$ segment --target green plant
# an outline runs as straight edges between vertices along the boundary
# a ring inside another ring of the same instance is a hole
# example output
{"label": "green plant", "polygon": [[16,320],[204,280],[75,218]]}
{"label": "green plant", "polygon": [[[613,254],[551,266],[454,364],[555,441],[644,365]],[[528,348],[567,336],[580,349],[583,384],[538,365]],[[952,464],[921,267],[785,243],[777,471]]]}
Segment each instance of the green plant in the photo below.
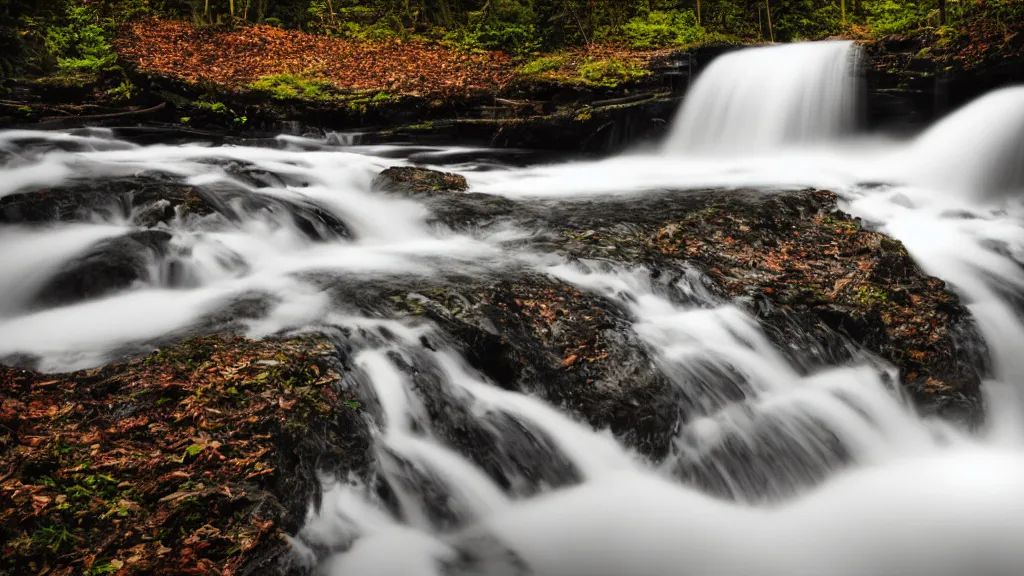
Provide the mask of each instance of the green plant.
{"label": "green plant", "polygon": [[54,552],[56,552],[66,545],[74,541],[75,537],[69,532],[65,526],[58,524],[50,524],[41,527],[33,534],[32,539],[34,544],[47,548]]}
{"label": "green plant", "polygon": [[541,42],[535,23],[536,16],[529,4],[522,4],[515,0],[492,0],[485,4],[482,10],[468,12],[468,25],[459,38],[459,44],[467,48],[479,48],[487,50],[500,50],[521,56],[532,53],[540,48]]}
{"label": "green plant", "polygon": [[132,82],[126,79],[121,82],[118,86],[107,91],[107,96],[116,101],[129,100],[136,94],[136,88]]}
{"label": "green plant", "polygon": [[94,563],[91,567],[86,569],[84,573],[87,576],[100,576],[117,572],[119,568],[108,562],[104,562],[100,563]]}
{"label": "green plant", "polygon": [[622,32],[632,48],[641,50],[674,46],[683,46],[698,43],[704,40],[706,33],[704,28],[699,24],[693,11],[689,10],[663,12],[655,11],[633,18],[622,27]]}
{"label": "green plant", "polygon": [[867,21],[873,33],[877,35],[899,34],[916,30],[925,25],[928,9],[913,2],[899,2],[895,0],[878,0],[868,3],[865,7],[867,11]]}
{"label": "green plant", "polygon": [[52,26],[47,29],[45,35],[45,44],[48,51],[56,56],[59,67],[64,70],[75,71],[96,72],[114,69],[116,65],[116,56],[110,43],[108,31],[91,5],[72,5],[67,12],[67,23],[62,26]]}

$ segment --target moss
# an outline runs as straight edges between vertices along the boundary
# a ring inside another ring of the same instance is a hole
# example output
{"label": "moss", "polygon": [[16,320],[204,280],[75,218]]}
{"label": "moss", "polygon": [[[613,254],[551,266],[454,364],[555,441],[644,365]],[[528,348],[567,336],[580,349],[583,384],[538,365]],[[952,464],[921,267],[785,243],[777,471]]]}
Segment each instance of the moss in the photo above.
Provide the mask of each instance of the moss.
{"label": "moss", "polygon": [[327,101],[336,99],[333,86],[324,81],[293,74],[265,75],[255,82],[249,84],[248,88],[269,94],[273,98],[281,100],[297,99],[304,100]]}
{"label": "moss", "polygon": [[557,54],[553,55],[540,57],[528,62],[519,68],[518,74],[522,76],[536,76],[557,71],[566,66],[569,62],[569,55],[565,54]]}
{"label": "moss", "polygon": [[860,306],[869,307],[884,305],[889,301],[888,293],[880,287],[872,285],[863,285],[858,287],[853,296],[853,301]]}
{"label": "moss", "polygon": [[644,68],[631,62],[624,61],[613,58],[589,61],[579,66],[578,70],[579,76],[585,84],[602,87],[612,88],[624,83],[631,82],[647,76],[650,72]]}
{"label": "moss", "polygon": [[642,65],[629,61],[613,58],[594,58],[577,56],[570,54],[556,54],[535,59],[520,67],[517,73],[519,77],[532,80],[542,80],[557,83],[575,84],[593,87],[613,88],[647,76],[651,73]]}
{"label": "moss", "polygon": [[589,121],[592,117],[592,109],[588,108],[584,108],[576,113],[573,119],[578,122]]}
{"label": "moss", "polygon": [[386,91],[379,91],[370,98],[370,102],[373,104],[379,105],[393,101],[397,98],[393,93]]}

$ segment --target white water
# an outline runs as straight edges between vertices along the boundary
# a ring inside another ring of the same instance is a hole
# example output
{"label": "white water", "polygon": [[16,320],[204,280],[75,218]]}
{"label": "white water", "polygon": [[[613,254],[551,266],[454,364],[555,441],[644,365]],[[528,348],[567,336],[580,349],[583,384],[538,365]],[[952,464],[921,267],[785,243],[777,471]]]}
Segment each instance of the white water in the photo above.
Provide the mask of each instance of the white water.
{"label": "white water", "polygon": [[851,130],[857,109],[856,47],[849,40],[815,43],[800,43],[753,48],[726,54],[714,60],[700,75],[686,96],[687,102],[678,115],[665,146],[668,150],[693,154],[734,154],[773,150],[783,146],[833,139]]}
{"label": "white water", "polygon": [[[768,188],[827,187],[843,195],[850,210],[901,239],[925,270],[948,281],[967,301],[993,354],[988,429],[971,435],[952,424],[921,418],[884,383],[878,365],[835,366],[804,377],[773,348],[750,317],[685,279],[674,286],[691,304],[680,304],[652,287],[647,270],[555,262],[517,246],[523,231],[468,235],[428,225],[429,210],[420,202],[370,191],[373,174],[403,161],[398,147],[348,147],[296,137],[280,137],[277,147],[134,146],[100,130],[71,134],[0,132],[0,149],[14,154],[0,170],[0,197],[69,183],[157,172],[218,195],[239,208],[234,221],[217,216],[176,218],[167,228],[194,281],[176,289],[144,282],[105,298],[40,311],[28,307],[37,289],[92,244],[134,230],[123,218],[29,228],[0,226],[0,355],[33,354],[47,370],[102,364],[108,354],[186,331],[242,296],[260,295],[267,313],[245,323],[253,336],[323,325],[354,327],[356,378],[374,409],[378,475],[393,490],[399,514],[360,481],[334,483],[294,543],[299,558],[329,575],[513,574],[524,565],[537,575],[702,574],[953,576],[1019,574],[1024,566],[1024,400],[1024,329],[1009,296],[1024,294],[1024,212],[1016,195],[1011,154],[1024,128],[1024,92],[1008,89],[952,117],[910,144],[839,138],[853,115],[848,44],[835,43],[752,50],[723,57],[698,82],[662,155],[623,155],[609,160],[478,172],[463,166],[474,191],[516,197],[541,196],[568,201],[668,189],[751,186]],[[431,324],[365,317],[322,286],[366,284],[521,268],[546,273],[618,302],[634,318],[634,329],[660,369],[696,410],[665,461],[656,465],[633,453],[606,431],[595,431],[541,400],[495,387],[444,345],[426,351],[419,341],[439,335]],[[507,491],[446,441],[428,414],[423,388],[395,359],[435,376],[444,399],[499,441],[495,455],[512,486]],[[245,210],[237,199],[256,195],[314,205],[346,224],[353,238],[315,241],[278,212]],[[680,467],[721,478],[735,502],[712,498],[676,479]],[[510,465],[515,446],[509,440],[525,430],[548,458],[535,460],[530,475]],[[702,377],[707,366],[729,368],[745,398],[737,403]],[[259,187],[223,167],[230,159],[279,175],[274,184]],[[436,149],[420,155],[438,160],[466,149]],[[750,458],[738,462],[720,454],[724,444]],[[436,509],[437,490],[445,495],[443,520]],[[27,139],[43,139],[50,146],[26,147]],[[760,71],[772,70],[775,84],[765,84]],[[528,476],[551,478],[557,490]]]}

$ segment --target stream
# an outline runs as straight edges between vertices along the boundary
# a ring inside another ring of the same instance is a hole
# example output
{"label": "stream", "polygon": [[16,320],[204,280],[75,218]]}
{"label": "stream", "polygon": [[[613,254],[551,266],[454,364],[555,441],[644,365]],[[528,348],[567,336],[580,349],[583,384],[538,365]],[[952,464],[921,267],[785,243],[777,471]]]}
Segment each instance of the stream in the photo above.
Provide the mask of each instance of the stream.
{"label": "stream", "polygon": [[[90,368],[214,326],[231,326],[254,338],[326,327],[346,333],[355,371],[349,378],[374,413],[375,485],[360,478],[325,478],[324,502],[292,541],[297,563],[330,576],[578,575],[947,576],[1019,574],[1024,567],[1024,299],[1024,88],[1006,88],[981,97],[910,140],[858,132],[858,51],[846,41],[746,49],[721,56],[696,80],[665,142],[601,160],[545,162],[535,154],[454,146],[361,145],[345,136],[288,136],[221,146],[199,141],[139,145],[114,129],[0,132],[0,197],[70,185],[98,191],[84,218],[46,226],[0,224],[0,360],[26,362],[49,373]],[[545,232],[508,223],[455,229],[438,222],[422,198],[381,193],[370,184],[382,169],[415,164],[465,175],[471,192],[518,201],[564,204],[582,212],[608,201],[712,189],[798,190],[811,187],[838,193],[842,208],[901,242],[924,271],[946,281],[967,305],[989,350],[991,366],[984,384],[986,423],[977,431],[918,413],[892,385],[892,368],[872,361],[834,365],[807,375],[774,346],[746,311],[706,289],[696,271],[666,286],[640,265],[579,261],[544,252],[533,240]],[[442,328],[427,321],[380,317],[324,288],[333,283],[371,292],[384,285],[530,273],[545,275],[618,304],[659,371],[693,405],[666,458],[654,463],[606,430],[597,430],[539,397],[497,386],[446,343]],[[157,226],[142,225],[148,214],[103,200],[102,191],[158,186],[200,187],[224,207],[210,214],[180,211]],[[76,262],[87,262],[101,244],[130,260],[132,275],[85,298],[53,296],[54,279]],[[442,395],[452,411],[496,439],[495,461],[506,481],[500,482],[446,440],[425,405]],[[677,471],[696,469],[716,483],[715,494],[685,482]],[[719,447],[741,445],[750,456],[737,461]]]}

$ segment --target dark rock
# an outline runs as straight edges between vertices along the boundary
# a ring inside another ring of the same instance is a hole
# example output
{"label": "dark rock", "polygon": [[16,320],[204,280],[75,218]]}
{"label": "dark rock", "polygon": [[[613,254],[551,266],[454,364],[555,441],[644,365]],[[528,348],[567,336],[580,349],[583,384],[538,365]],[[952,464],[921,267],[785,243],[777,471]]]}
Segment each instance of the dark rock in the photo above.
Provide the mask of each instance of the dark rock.
{"label": "dark rock", "polygon": [[99,242],[71,264],[48,281],[35,298],[34,305],[41,308],[70,304],[85,300],[98,298],[130,287],[134,282],[151,280],[150,273],[153,264],[167,254],[171,234],[163,230],[134,231],[123,236]]}
{"label": "dark rock", "polygon": [[[980,382],[988,367],[987,352],[970,314],[940,280],[923,274],[899,242],[862,228],[861,223],[838,211],[834,194],[817,191],[775,193],[740,191],[700,191],[645,195],[622,200],[546,203],[542,201],[518,202],[495,198],[492,210],[481,207],[489,201],[470,195],[430,199],[440,221],[449,222],[448,211],[463,217],[479,217],[489,223],[508,219],[523,227],[558,232],[539,234],[532,239],[538,249],[559,251],[573,258],[640,265],[660,273],[673,271],[684,261],[697,266],[723,298],[731,298],[756,316],[775,345],[800,369],[807,372],[851,361],[869,352],[894,365],[920,409],[976,425],[982,420]],[[911,384],[922,379],[930,385]]]}
{"label": "dark rock", "polygon": [[469,189],[465,177],[456,174],[440,172],[420,167],[393,167],[385,170],[376,177],[373,183],[375,189],[391,192],[397,192],[421,194],[433,194],[443,192],[464,192]]}
{"label": "dark rock", "polygon": [[214,210],[192,186],[163,181],[157,177],[142,176],[128,180],[117,180],[97,182],[86,182],[39,191],[29,191],[0,198],[0,223],[11,224],[37,224],[51,222],[89,221],[96,217],[107,220],[127,220],[144,227],[152,227],[168,222],[178,214],[209,214]]}

